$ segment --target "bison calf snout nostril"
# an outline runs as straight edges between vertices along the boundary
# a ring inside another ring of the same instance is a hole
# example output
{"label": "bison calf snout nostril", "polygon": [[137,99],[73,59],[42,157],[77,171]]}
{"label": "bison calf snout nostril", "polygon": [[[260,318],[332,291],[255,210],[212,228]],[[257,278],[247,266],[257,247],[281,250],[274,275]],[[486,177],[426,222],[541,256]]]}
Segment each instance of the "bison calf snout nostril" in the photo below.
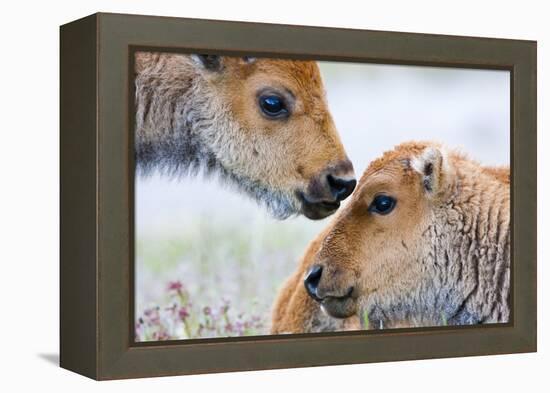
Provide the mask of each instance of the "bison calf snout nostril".
{"label": "bison calf snout nostril", "polygon": [[317,301],[322,301],[317,295],[317,288],[321,279],[323,268],[319,265],[313,265],[308,272],[304,280],[304,283],[306,290],[311,297]]}
{"label": "bison calf snout nostril", "polygon": [[342,297],[344,298],[348,298],[352,296],[355,288],[352,286],[350,286],[347,291],[346,294]]}
{"label": "bison calf snout nostril", "polygon": [[356,184],[356,179],[347,179],[338,177],[328,173],[327,177],[327,181],[331,192],[337,201],[341,201],[348,197],[352,193],[355,188]]}

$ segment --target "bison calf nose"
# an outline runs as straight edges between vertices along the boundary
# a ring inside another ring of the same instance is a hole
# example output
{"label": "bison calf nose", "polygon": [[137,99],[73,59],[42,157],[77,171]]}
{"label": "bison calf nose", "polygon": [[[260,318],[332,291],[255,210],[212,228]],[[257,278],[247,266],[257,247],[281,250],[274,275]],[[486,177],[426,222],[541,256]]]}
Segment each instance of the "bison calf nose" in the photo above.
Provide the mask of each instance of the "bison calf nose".
{"label": "bison calf nose", "polygon": [[318,265],[313,265],[308,272],[304,280],[304,283],[306,290],[311,297],[317,301],[323,300],[318,297],[316,292],[322,275],[322,270],[323,270],[322,266]]}
{"label": "bison calf nose", "polygon": [[356,185],[356,179],[347,179],[338,177],[328,173],[327,178],[327,182],[330,188],[331,193],[337,201],[341,201],[348,197],[353,191]]}
{"label": "bison calf nose", "polygon": [[311,219],[322,219],[334,213],[340,206],[341,201],[348,197],[353,191],[356,185],[353,166],[349,160],[345,160],[330,166],[311,178],[306,189],[297,191],[297,195],[302,204],[302,213],[307,217]]}

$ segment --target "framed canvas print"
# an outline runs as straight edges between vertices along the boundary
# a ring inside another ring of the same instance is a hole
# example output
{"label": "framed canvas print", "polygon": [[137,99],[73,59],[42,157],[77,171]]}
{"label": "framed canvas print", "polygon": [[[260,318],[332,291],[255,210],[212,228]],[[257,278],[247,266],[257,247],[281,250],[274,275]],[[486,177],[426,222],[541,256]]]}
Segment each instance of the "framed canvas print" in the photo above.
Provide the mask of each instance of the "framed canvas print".
{"label": "framed canvas print", "polygon": [[107,379],[526,352],[536,351],[536,42],[528,41],[230,22],[99,13],[61,26],[61,366],[96,379]]}

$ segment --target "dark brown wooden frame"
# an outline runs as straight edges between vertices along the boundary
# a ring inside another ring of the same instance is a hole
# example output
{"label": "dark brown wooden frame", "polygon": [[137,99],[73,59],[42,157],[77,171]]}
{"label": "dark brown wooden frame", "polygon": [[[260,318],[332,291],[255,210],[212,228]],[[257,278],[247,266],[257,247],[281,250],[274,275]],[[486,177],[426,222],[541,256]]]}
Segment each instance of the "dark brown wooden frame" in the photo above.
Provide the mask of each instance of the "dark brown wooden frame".
{"label": "dark brown wooden frame", "polygon": [[[263,24],[98,13],[61,27],[61,229],[60,362],[62,367],[96,379],[110,379],[245,370],[528,352],[536,351],[536,43],[529,41]],[[133,158],[132,65],[133,51],[140,49],[154,50],[279,57],[324,60],[510,70],[511,81],[512,251],[513,320],[508,324],[494,325],[331,333],[180,341],[136,345],[133,338]]]}

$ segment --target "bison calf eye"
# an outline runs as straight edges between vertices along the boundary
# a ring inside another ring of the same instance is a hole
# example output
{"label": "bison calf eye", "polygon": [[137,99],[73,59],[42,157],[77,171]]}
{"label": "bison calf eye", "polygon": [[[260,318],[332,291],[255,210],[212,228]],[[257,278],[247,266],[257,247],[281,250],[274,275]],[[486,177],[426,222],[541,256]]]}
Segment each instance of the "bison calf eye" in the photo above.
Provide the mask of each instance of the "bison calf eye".
{"label": "bison calf eye", "polygon": [[269,95],[263,95],[259,97],[259,105],[263,113],[270,118],[276,119],[286,117],[288,116],[288,110],[284,100],[282,97],[275,95],[271,94]]}
{"label": "bison calf eye", "polygon": [[394,208],[396,204],[396,200],[388,195],[377,195],[372,202],[369,207],[369,211],[378,214],[385,215],[391,212]]}

